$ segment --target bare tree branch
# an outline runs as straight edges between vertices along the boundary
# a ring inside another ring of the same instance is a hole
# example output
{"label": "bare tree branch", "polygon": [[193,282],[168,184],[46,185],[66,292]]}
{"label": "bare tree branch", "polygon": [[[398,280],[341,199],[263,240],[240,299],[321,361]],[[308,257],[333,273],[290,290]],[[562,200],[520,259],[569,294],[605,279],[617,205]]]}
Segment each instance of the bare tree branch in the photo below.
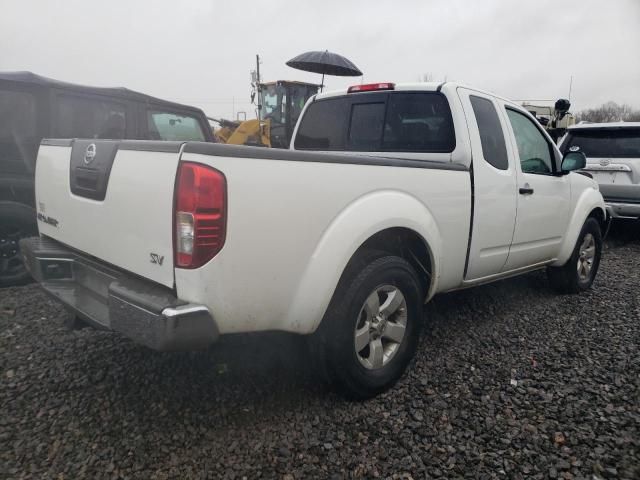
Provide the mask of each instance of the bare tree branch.
{"label": "bare tree branch", "polygon": [[591,109],[587,109],[577,113],[576,117],[577,121],[585,121],[597,123],[623,121],[627,122],[640,121],[640,110],[635,110],[630,106],[626,104],[620,105],[613,101],[609,101],[599,107]]}

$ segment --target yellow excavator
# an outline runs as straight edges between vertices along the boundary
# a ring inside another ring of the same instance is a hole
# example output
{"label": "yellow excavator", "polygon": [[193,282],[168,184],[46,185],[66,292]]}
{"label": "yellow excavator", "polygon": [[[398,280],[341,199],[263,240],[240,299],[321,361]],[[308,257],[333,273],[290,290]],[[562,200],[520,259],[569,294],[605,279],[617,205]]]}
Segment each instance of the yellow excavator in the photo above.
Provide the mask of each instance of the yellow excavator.
{"label": "yellow excavator", "polygon": [[256,119],[243,120],[209,119],[219,124],[220,128],[213,130],[217,142],[238,145],[244,145],[261,146],[273,148],[288,148],[297,121],[307,100],[318,92],[320,85],[303,82],[278,80],[278,81],[263,83],[255,82],[257,92],[251,95],[254,102],[256,93],[258,98]]}

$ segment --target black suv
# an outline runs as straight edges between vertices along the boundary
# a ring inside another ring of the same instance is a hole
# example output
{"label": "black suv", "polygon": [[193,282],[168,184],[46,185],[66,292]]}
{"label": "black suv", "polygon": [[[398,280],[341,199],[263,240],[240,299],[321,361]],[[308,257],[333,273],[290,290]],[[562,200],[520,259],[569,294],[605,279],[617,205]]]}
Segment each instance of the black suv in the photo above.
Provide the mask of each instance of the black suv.
{"label": "black suv", "polygon": [[39,76],[29,72],[0,72],[0,286],[15,285],[28,281],[29,277],[22,264],[18,249],[18,239],[37,234],[34,188],[34,169],[41,138],[81,138],[198,141],[214,141],[208,120],[200,109],[166,101],[123,88],[97,88],[66,83]]}

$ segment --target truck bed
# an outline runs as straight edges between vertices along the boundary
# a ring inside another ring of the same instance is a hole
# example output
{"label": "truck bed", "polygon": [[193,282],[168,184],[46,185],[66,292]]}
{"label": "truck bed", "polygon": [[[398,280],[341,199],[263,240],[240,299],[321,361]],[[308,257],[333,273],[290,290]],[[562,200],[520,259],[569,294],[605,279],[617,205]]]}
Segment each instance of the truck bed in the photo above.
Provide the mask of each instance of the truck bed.
{"label": "truck bed", "polygon": [[[151,282],[172,289],[179,301],[207,306],[221,333],[277,329],[308,334],[320,321],[347,260],[368,237],[387,228],[403,227],[423,234],[440,260],[433,270],[440,288],[453,288],[462,280],[467,248],[471,206],[471,181],[468,168],[448,160],[446,155],[439,161],[361,155],[327,154],[199,143],[171,144],[163,142],[94,141],[98,152],[114,148],[112,164],[101,200],[73,192],[70,172],[86,150],[89,140],[43,143],[37,167],[37,200],[41,215],[39,225],[41,234],[94,259]],[[220,253],[199,269],[175,268],[173,250],[173,216],[175,175],[181,161],[207,165],[223,173],[227,183],[226,240]]]}

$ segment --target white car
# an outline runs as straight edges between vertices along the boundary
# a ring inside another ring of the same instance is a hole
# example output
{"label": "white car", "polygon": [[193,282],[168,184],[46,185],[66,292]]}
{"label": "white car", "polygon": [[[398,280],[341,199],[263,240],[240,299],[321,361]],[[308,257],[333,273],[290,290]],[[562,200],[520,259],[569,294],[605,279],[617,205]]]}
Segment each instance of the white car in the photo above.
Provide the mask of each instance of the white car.
{"label": "white car", "polygon": [[613,122],[609,123],[590,123],[580,124],[570,127],[561,144],[561,151],[582,151],[588,159],[584,170],[591,173],[594,179],[598,182],[608,210],[613,218],[625,218],[636,219],[640,218],[640,122]]}
{"label": "white car", "polygon": [[51,140],[42,142],[37,162],[36,189],[40,236],[22,242],[25,260],[35,278],[85,323],[119,332],[140,343],[159,350],[204,348],[226,333],[278,330],[307,335],[319,368],[346,396],[365,399],[390,387],[399,378],[415,352],[422,319],[422,305],[438,293],[474,286],[546,267],[553,286],[564,292],[579,292],[592,286],[602,252],[602,230],[607,220],[604,203],[595,180],[569,171],[585,167],[584,154],[571,152],[564,158],[535,119],[521,106],[487,93],[453,83],[397,85],[383,82],[315,96],[307,104],[296,129],[292,151],[190,142]]}

